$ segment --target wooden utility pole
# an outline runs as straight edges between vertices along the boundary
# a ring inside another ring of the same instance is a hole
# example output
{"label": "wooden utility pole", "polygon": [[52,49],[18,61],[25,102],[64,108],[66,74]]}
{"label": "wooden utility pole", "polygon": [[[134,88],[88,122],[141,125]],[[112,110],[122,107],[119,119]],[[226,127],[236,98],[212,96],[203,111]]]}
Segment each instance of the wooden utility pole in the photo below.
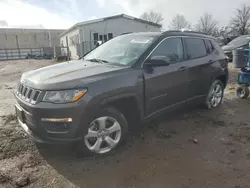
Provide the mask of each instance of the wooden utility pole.
{"label": "wooden utility pole", "polygon": [[6,47],[5,50],[6,58],[9,59],[8,57],[8,53]]}
{"label": "wooden utility pole", "polygon": [[49,40],[49,46],[52,47],[51,36],[50,30],[48,30]]}
{"label": "wooden utility pole", "polygon": [[21,58],[19,45],[18,40],[18,36],[16,34],[16,42],[19,56],[19,58]]}
{"label": "wooden utility pole", "polygon": [[66,40],[67,50],[67,57],[69,61],[70,59],[69,49],[68,40],[68,36],[66,36]]}

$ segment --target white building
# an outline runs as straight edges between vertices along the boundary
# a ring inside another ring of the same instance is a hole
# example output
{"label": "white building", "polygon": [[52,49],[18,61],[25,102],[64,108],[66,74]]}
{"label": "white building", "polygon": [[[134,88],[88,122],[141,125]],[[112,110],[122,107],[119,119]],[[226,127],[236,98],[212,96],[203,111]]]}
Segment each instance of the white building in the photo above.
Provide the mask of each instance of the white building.
{"label": "white building", "polygon": [[67,39],[71,58],[75,59],[84,54],[95,47],[96,41],[102,41],[104,42],[114,37],[125,33],[132,32],[155,32],[160,31],[161,25],[126,15],[124,14],[113,16],[94,20],[83,22],[78,23],[74,25],[70,28],[61,34],[60,37],[61,46],[67,46]]}

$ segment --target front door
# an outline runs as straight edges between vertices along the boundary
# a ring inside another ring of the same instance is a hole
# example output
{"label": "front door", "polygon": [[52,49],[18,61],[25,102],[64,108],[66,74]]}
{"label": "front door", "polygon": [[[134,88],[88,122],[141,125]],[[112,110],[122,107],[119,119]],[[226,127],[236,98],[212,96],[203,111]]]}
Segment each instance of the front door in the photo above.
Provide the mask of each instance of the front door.
{"label": "front door", "polygon": [[167,38],[162,41],[153,51],[150,56],[149,59],[155,56],[166,56],[170,64],[167,66],[158,66],[148,67],[144,66],[145,90],[146,108],[146,112],[148,116],[165,109],[173,105],[173,106],[186,100],[187,98],[186,93],[188,89],[188,84],[189,80],[188,75],[188,70],[186,67],[184,60],[183,46],[182,39],[178,37],[174,38]]}

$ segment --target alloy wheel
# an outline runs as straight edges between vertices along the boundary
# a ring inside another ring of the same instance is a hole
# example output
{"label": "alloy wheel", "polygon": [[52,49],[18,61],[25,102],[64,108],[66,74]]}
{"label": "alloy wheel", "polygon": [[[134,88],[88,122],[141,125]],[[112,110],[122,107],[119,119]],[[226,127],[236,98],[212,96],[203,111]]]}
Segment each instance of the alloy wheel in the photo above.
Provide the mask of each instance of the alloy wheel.
{"label": "alloy wheel", "polygon": [[121,139],[121,127],[119,123],[116,119],[107,116],[103,116],[98,118],[91,122],[87,134],[84,138],[84,140],[85,144],[90,151],[99,154],[103,154],[108,152],[112,150],[118,144]]}
{"label": "alloy wheel", "polygon": [[212,89],[210,98],[210,102],[212,106],[212,107],[216,107],[221,103],[223,96],[223,90],[221,85],[220,84],[216,84]]}

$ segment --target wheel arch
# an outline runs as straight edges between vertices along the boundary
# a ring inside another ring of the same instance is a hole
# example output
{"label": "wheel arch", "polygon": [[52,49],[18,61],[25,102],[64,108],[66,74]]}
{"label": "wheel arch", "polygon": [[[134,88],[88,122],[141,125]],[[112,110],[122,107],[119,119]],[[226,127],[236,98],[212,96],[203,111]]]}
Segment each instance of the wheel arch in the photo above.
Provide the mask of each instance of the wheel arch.
{"label": "wheel arch", "polygon": [[223,84],[224,88],[226,88],[228,80],[228,76],[225,74],[223,74],[218,76],[214,79],[216,80],[220,80]]}
{"label": "wheel arch", "polygon": [[111,106],[114,107],[122,113],[123,113],[126,119],[133,121],[133,120],[140,121],[142,120],[144,116],[143,103],[143,102],[137,94],[133,93],[125,93],[123,94],[115,95],[102,100],[100,104],[101,109],[102,108],[107,106]]}

